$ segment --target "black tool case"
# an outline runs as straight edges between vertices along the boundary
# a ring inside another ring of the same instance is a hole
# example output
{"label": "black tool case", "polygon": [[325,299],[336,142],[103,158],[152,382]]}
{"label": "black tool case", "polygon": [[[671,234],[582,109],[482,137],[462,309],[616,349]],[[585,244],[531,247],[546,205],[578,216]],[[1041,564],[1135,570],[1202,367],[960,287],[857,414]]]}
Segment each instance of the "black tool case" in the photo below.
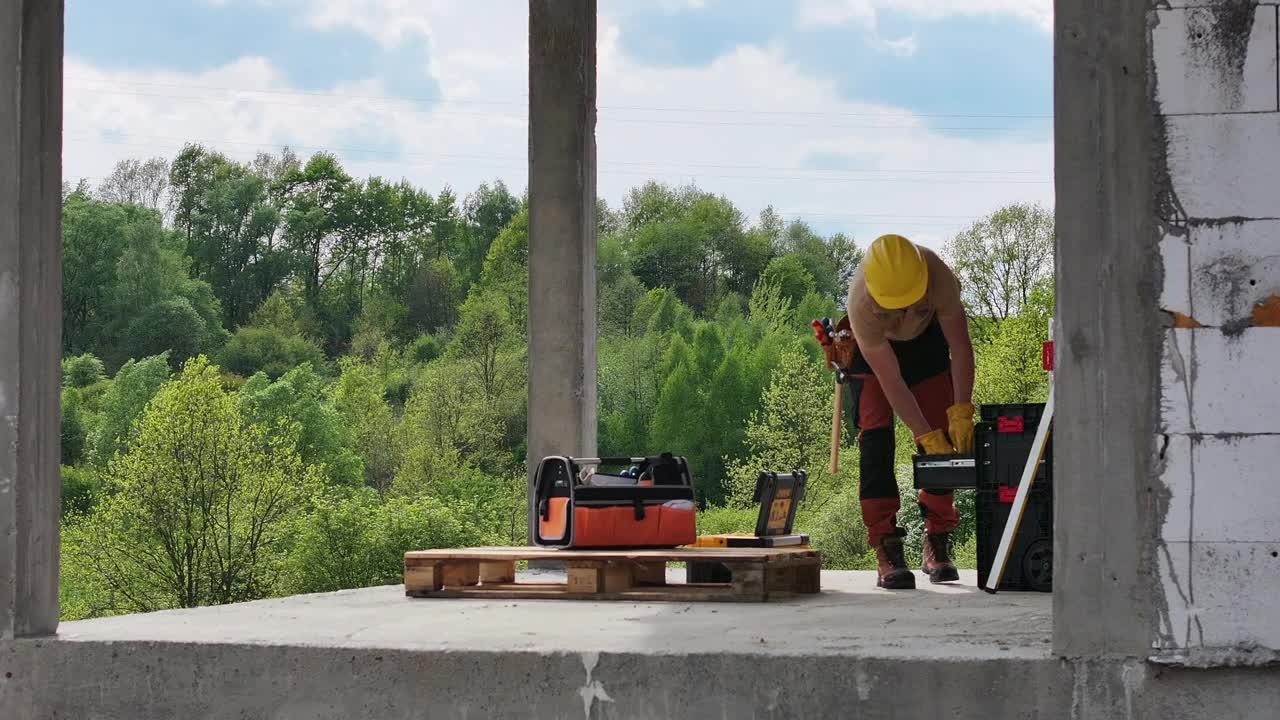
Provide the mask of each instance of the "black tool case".
{"label": "black tool case", "polygon": [[[535,476],[537,519],[534,538],[537,545],[562,548],[675,547],[693,543],[696,539],[695,493],[685,458],[666,453],[658,456],[629,458],[577,458],[552,455],[541,460]],[[624,468],[616,472],[602,472],[611,466]]]}
{"label": "black tool case", "polygon": [[[1005,528],[1045,405],[1041,403],[985,405],[980,409],[981,421],[975,425],[975,461],[977,468],[977,491],[975,499],[979,587],[986,587],[989,574]],[[1036,471],[1023,517],[1013,543],[998,591],[1013,590],[1048,592],[1052,590],[1053,511],[1052,434],[1050,434],[1040,463]]]}

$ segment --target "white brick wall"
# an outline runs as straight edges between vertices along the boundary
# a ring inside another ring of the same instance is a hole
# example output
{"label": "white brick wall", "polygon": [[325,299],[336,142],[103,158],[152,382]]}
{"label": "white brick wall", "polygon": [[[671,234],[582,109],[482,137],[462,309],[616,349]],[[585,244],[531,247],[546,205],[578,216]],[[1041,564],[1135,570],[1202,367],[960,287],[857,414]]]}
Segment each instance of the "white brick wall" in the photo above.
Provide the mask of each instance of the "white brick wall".
{"label": "white brick wall", "polygon": [[[1253,328],[1230,337],[1215,327],[1202,329],[1175,329],[1168,331],[1162,368],[1162,427],[1166,433],[1189,434],[1247,434],[1280,433],[1280,328]],[[1280,466],[1280,455],[1275,462]]]}
{"label": "white brick wall", "polygon": [[1178,316],[1182,327],[1167,329],[1162,358],[1159,484],[1165,495],[1156,561],[1167,607],[1155,646],[1169,652],[1280,649],[1280,327],[1258,326],[1252,318],[1255,305],[1280,295],[1280,84],[1277,4],[1173,0],[1152,14],[1152,49],[1158,107],[1164,121],[1172,216],[1164,218],[1170,230],[1159,246],[1165,275],[1159,307]]}
{"label": "white brick wall", "polygon": [[1168,612],[1162,620],[1157,647],[1166,650],[1280,648],[1280,625],[1272,621],[1276,611],[1275,575],[1265,571],[1280,557],[1280,543],[1169,542],[1162,549],[1157,561],[1162,576]]}
{"label": "white brick wall", "polygon": [[1214,42],[1214,30],[1223,13],[1211,7],[1196,7],[1156,11],[1157,24],[1152,36],[1155,65],[1160,69],[1157,79],[1157,98],[1163,114],[1169,114],[1278,111],[1277,86],[1276,7],[1262,8],[1255,14],[1247,40],[1241,42],[1238,50],[1245,53],[1237,68],[1228,56],[1238,48]]}
{"label": "white brick wall", "polygon": [[1275,173],[1280,164],[1280,124],[1275,113],[1255,114],[1195,115],[1167,117],[1168,164],[1173,189],[1187,217],[1205,219],[1244,218],[1267,218],[1280,216],[1275,190]]}
{"label": "white brick wall", "polygon": [[1266,543],[1277,541],[1277,521],[1280,517],[1280,494],[1268,490],[1280,484],[1280,435],[1250,436],[1203,436],[1171,435],[1165,454],[1161,479],[1170,494],[1169,506],[1165,516],[1162,537],[1167,542],[1207,542]]}
{"label": "white brick wall", "polygon": [[1204,326],[1221,327],[1251,315],[1254,306],[1280,294],[1280,220],[1255,220],[1207,225],[1194,225],[1180,229],[1180,234],[1170,234],[1160,243],[1165,277],[1160,301],[1161,309],[1189,316]]}

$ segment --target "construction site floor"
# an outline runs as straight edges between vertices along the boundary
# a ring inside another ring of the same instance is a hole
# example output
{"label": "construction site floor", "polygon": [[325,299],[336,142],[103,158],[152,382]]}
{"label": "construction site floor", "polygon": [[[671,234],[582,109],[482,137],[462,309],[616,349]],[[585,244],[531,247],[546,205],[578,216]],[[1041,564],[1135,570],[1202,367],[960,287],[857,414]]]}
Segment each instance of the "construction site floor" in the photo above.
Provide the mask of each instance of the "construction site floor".
{"label": "construction site floor", "polygon": [[[977,589],[975,572],[964,572],[959,584],[930,585],[919,573],[917,591],[877,590],[874,572],[823,572],[823,592],[815,596],[769,604],[590,602],[546,600],[409,599],[400,585],[214,607],[64,623],[58,636],[71,641],[151,640],[208,643],[224,642],[429,650],[576,652],[637,652],[831,654],[858,653],[878,656],[1047,657],[1049,653],[1051,595],[1035,593],[987,594]],[[521,572],[521,579],[554,574],[547,571]],[[683,580],[683,570],[672,570],[672,580]]]}
{"label": "construction site floor", "polygon": [[916,591],[880,591],[871,572],[824,572],[821,593],[776,603],[598,602],[543,600],[411,599],[397,586],[63,623],[56,638],[0,641],[0,718],[78,718],[143,720],[185,718],[301,720],[519,718],[973,718],[1034,717],[1050,720],[1068,717],[1076,673],[1050,653],[1051,598],[1048,594],[980,592],[971,571],[957,585],[931,586],[922,578]]}

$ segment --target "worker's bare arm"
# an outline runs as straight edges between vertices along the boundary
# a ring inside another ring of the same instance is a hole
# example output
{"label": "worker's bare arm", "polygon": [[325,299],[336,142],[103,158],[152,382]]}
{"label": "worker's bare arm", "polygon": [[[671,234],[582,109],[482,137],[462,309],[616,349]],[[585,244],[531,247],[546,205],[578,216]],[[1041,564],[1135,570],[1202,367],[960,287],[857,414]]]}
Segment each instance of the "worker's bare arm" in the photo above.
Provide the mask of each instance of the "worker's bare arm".
{"label": "worker's bare arm", "polygon": [[904,381],[894,352],[888,343],[882,343],[877,346],[860,346],[861,352],[874,373],[887,399],[894,411],[910,429],[915,437],[923,436],[935,428],[930,427],[914,396]]}
{"label": "worker's bare arm", "polygon": [[975,360],[966,317],[962,309],[957,314],[946,316],[939,316],[939,322],[950,349],[952,374],[954,390],[954,403],[971,404],[975,373]]}

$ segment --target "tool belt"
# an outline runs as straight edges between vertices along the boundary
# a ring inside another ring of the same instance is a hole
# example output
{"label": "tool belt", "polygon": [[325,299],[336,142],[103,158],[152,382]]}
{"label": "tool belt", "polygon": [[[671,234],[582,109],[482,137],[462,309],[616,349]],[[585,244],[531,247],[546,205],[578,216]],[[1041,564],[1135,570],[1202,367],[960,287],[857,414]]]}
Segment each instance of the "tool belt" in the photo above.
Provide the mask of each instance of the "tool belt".
{"label": "tool belt", "polygon": [[[537,510],[536,545],[567,548],[654,547],[673,547],[692,544],[696,539],[695,495],[686,460],[668,453],[648,458],[579,458],[552,456],[543,459],[536,472],[535,483]],[[601,466],[631,466],[616,473],[600,473]]]}
{"label": "tool belt", "polygon": [[[888,341],[896,358],[905,383],[909,387],[947,371],[950,367],[949,346],[936,315],[923,332],[915,338],[902,341]],[[861,429],[859,423],[860,398],[865,378],[874,376],[874,372],[857,348],[838,348],[839,342],[834,342],[823,348],[830,370],[832,363],[836,363],[838,380],[851,392],[851,401],[846,403],[855,429]],[[849,322],[846,317],[841,319],[841,327]],[[847,354],[848,362],[836,362],[845,359]]]}

